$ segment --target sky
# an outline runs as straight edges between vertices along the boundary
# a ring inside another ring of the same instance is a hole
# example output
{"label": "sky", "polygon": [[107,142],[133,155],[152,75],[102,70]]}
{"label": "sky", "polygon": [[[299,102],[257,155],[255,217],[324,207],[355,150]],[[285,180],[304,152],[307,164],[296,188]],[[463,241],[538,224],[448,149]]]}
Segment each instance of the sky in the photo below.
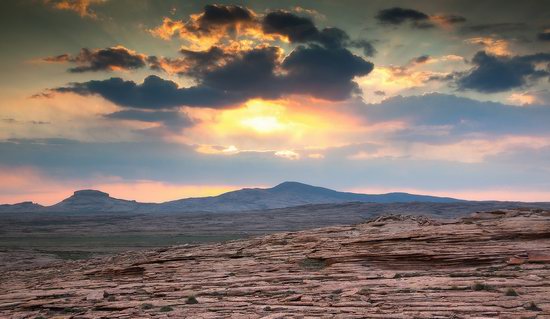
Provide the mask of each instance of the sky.
{"label": "sky", "polygon": [[257,1],[213,2],[174,0],[8,0],[0,2],[0,32],[3,44],[0,59],[0,203],[15,203],[28,200],[53,205],[78,189],[91,188],[108,192],[114,197],[153,202],[216,194],[245,187],[270,187],[285,181],[296,181],[341,190],[370,193],[401,191],[482,200],[550,201],[550,3],[546,1],[424,1]]}

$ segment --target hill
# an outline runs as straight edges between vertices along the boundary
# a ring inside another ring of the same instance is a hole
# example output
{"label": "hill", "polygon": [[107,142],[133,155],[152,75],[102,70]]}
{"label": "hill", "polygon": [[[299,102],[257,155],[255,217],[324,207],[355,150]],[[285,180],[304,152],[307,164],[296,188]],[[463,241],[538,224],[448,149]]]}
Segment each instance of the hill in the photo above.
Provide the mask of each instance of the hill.
{"label": "hill", "polygon": [[353,202],[387,203],[408,202],[454,203],[463,201],[457,199],[404,193],[370,194],[362,194],[337,191],[296,182],[285,182],[271,188],[247,188],[229,192],[216,196],[197,198],[189,198],[159,203],[142,203],[131,200],[126,200],[110,197],[107,193],[96,190],[78,190],[70,197],[54,205],[45,207],[35,204],[1,205],[0,212],[114,212],[232,212],[282,208],[302,205]]}

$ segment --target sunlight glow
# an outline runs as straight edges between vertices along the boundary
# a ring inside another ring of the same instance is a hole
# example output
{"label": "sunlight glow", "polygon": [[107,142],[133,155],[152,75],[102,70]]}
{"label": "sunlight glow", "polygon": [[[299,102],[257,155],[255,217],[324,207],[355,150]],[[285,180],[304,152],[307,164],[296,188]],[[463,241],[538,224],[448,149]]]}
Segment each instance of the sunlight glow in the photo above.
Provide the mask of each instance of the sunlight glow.
{"label": "sunlight glow", "polygon": [[274,116],[260,116],[244,119],[241,122],[242,125],[249,127],[260,133],[269,133],[274,131],[283,129],[284,125]]}

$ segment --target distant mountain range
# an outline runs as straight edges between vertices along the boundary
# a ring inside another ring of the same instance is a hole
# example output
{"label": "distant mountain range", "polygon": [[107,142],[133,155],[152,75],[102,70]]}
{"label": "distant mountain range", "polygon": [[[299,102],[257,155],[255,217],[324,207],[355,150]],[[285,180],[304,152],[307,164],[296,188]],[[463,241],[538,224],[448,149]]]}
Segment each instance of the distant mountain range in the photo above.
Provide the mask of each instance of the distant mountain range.
{"label": "distant mountain range", "polygon": [[285,182],[271,188],[247,188],[222,194],[217,196],[183,199],[161,203],[142,203],[130,200],[112,198],[107,193],[96,190],[83,190],[75,191],[73,195],[52,206],[43,206],[30,202],[26,202],[10,205],[0,205],[0,212],[141,212],[232,212],[281,208],[311,204],[323,204],[351,202],[393,203],[402,202],[423,202],[446,203],[464,202],[459,199],[402,193],[372,194],[362,194],[337,191],[296,182]]}

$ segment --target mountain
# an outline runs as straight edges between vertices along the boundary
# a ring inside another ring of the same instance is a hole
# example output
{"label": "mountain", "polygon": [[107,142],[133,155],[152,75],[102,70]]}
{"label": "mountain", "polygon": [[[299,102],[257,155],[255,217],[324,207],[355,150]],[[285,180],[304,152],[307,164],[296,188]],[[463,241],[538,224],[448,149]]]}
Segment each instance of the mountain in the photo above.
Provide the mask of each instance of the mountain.
{"label": "mountain", "polygon": [[63,212],[67,211],[70,212],[95,212],[99,211],[104,212],[118,212],[133,211],[141,209],[144,206],[149,204],[140,203],[133,201],[118,199],[110,197],[108,193],[95,190],[78,190],[80,191],[75,191],[73,195],[54,205],[44,209],[48,211]]}
{"label": "mountain", "polygon": [[0,212],[21,212],[36,211],[44,208],[44,206],[28,201],[23,202],[14,204],[4,204],[0,205]]}
{"label": "mountain", "polygon": [[449,198],[420,195],[416,195],[404,193],[392,193],[377,195],[372,195],[344,192],[340,192],[322,187],[318,187],[296,182],[284,182],[272,188],[263,189],[259,188],[243,189],[222,194],[218,196],[199,198],[192,198],[173,201],[161,204],[161,210],[166,211],[208,211],[212,212],[221,211],[236,211],[280,208],[310,204],[317,204],[351,202],[370,202],[379,203],[402,202],[459,202],[460,200]]}
{"label": "mountain", "polygon": [[0,212],[136,212],[231,212],[270,209],[312,204],[323,204],[351,202],[393,203],[398,202],[425,202],[446,203],[463,202],[457,199],[404,193],[372,194],[362,194],[346,192],[340,192],[322,187],[318,187],[296,182],[285,182],[271,188],[248,188],[229,192],[216,196],[197,198],[188,198],[156,204],[152,203],[142,203],[110,197],[108,193],[95,190],[83,190],[75,191],[73,195],[54,205],[46,207],[28,202],[14,205],[0,205]]}

